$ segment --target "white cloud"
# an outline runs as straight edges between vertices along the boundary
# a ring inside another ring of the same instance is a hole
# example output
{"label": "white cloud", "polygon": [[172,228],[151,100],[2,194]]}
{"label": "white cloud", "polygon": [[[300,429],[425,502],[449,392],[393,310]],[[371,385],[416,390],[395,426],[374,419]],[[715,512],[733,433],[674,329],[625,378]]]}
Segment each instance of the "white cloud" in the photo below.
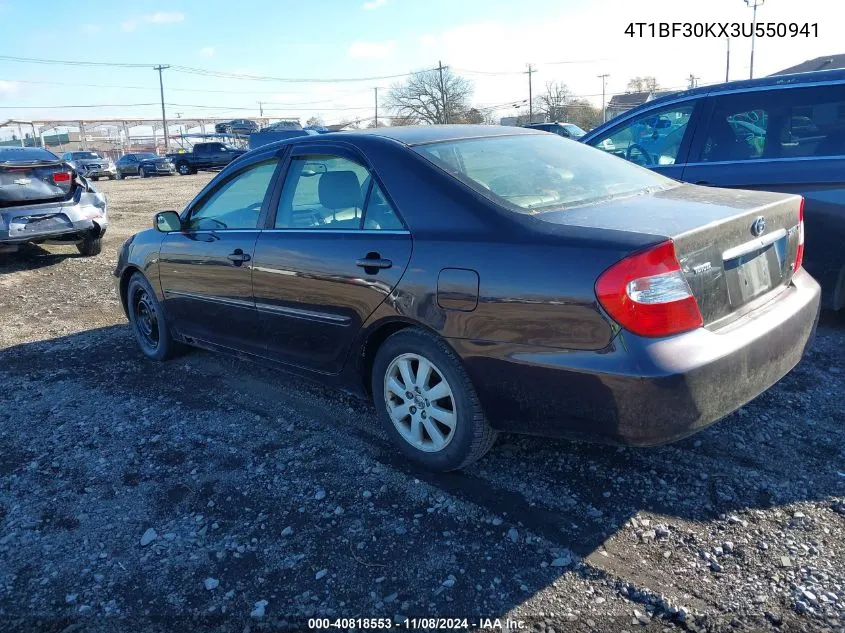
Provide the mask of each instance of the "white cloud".
{"label": "white cloud", "polygon": [[348,52],[349,56],[356,58],[385,58],[392,54],[396,46],[396,42],[392,40],[380,42],[373,42],[357,40],[350,45]]}
{"label": "white cloud", "polygon": [[210,58],[214,56],[215,52],[215,47],[205,47],[200,49],[199,53],[201,57]]}
{"label": "white cloud", "polygon": [[368,10],[374,10],[379,8],[383,6],[387,3],[387,0],[367,0],[363,5],[363,9]]}
{"label": "white cloud", "polygon": [[0,95],[12,94],[17,93],[19,89],[19,85],[17,82],[4,80],[0,80]]}
{"label": "white cloud", "polygon": [[185,15],[180,12],[155,12],[157,13],[147,14],[130,18],[121,23],[121,27],[123,31],[128,32],[134,31],[139,25],[146,24],[170,24],[184,21]]}

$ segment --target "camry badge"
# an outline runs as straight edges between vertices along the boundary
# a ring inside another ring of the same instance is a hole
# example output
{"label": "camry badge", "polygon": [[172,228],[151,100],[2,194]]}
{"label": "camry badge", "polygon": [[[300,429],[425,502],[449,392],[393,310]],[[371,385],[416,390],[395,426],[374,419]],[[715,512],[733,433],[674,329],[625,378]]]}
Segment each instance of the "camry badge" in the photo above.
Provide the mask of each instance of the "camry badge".
{"label": "camry badge", "polygon": [[753,236],[758,237],[764,233],[766,229],[766,219],[762,216],[757,217],[751,225],[751,232]]}
{"label": "camry badge", "polygon": [[20,178],[15,180],[12,183],[23,186],[27,185],[31,183],[31,179],[24,178]]}

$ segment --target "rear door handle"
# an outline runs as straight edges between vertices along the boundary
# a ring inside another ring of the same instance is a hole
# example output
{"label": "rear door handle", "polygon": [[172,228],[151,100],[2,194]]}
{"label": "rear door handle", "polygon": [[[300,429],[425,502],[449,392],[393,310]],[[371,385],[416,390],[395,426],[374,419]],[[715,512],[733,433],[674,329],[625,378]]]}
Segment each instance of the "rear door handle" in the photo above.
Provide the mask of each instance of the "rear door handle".
{"label": "rear door handle", "polygon": [[250,261],[251,257],[250,255],[243,252],[242,249],[235,249],[234,252],[227,255],[227,259],[231,261],[236,265],[245,262]]}
{"label": "rear door handle", "polygon": [[387,269],[392,267],[392,261],[388,259],[383,259],[376,254],[373,257],[371,253],[367,257],[356,260],[356,266],[368,269]]}

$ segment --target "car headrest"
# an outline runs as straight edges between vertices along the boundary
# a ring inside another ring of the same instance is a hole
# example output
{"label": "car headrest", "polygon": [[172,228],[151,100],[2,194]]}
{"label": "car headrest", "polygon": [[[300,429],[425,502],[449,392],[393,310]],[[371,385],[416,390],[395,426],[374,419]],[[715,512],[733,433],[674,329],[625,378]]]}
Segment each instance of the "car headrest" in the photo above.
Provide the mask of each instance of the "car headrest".
{"label": "car headrest", "polygon": [[349,169],[344,171],[332,171],[321,174],[318,189],[319,202],[324,208],[333,209],[360,208],[363,203],[359,182],[355,173]]}

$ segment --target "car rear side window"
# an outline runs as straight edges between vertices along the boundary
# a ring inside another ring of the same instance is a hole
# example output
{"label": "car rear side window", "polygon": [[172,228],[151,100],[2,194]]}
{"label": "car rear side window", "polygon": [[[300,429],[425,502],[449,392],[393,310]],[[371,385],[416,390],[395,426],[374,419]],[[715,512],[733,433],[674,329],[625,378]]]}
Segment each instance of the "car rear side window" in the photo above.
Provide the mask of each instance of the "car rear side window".
{"label": "car rear side window", "polygon": [[197,207],[193,209],[189,222],[190,230],[255,229],[258,225],[262,204],[278,162],[274,159],[251,166],[237,174],[222,185]]}
{"label": "car rear side window", "polygon": [[820,87],[781,89],[717,96],[699,160],[705,162],[845,156],[845,91],[841,85]]}
{"label": "car rear side window", "polygon": [[381,190],[371,177],[368,169],[359,163],[342,157],[327,155],[312,155],[293,158],[281,193],[275,221],[275,228],[286,229],[344,229],[355,230],[363,228],[373,230],[402,229],[402,224]]}
{"label": "car rear side window", "polygon": [[643,169],[580,143],[549,134],[520,134],[515,135],[434,143],[415,147],[418,152],[483,195],[511,210],[532,214],[586,204],[619,196],[630,195],[648,190],[675,186],[675,182],[656,173]]}

